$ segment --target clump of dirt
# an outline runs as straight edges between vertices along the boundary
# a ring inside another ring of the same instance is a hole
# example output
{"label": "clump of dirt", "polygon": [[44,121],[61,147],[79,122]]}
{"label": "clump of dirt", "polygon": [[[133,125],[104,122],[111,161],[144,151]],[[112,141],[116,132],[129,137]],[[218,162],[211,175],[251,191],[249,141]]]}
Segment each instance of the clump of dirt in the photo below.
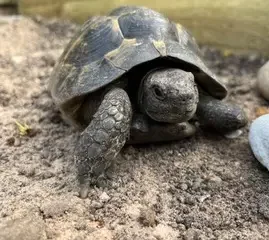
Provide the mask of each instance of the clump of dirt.
{"label": "clump of dirt", "polygon": [[[77,192],[78,188],[72,156],[78,132],[63,122],[48,93],[47,86],[51,71],[66,44],[79,27],[70,23],[55,20],[47,21],[37,19],[20,18],[0,25],[0,114],[1,118],[0,125],[1,132],[0,141],[0,239],[77,239],[157,240],[192,239],[268,239],[269,235],[268,213],[269,183],[269,173],[254,159],[248,144],[248,127],[238,139],[228,140],[218,135],[201,130],[192,138],[172,143],[141,146],[126,146],[117,160],[116,171],[108,188],[92,188],[87,199],[80,199]],[[230,56],[225,58],[219,51],[203,47],[203,53],[208,64],[230,90],[229,101],[242,105],[251,121],[255,118],[255,108],[268,105],[255,91],[256,72],[266,59],[254,55],[242,57]],[[30,127],[35,134],[20,135],[15,120]]]}

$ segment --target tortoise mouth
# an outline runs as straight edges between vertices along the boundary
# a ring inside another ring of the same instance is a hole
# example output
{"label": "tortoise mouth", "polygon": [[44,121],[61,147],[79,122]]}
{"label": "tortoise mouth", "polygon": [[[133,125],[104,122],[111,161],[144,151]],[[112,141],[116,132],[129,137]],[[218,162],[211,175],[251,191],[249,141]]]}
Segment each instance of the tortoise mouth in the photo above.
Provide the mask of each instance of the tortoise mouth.
{"label": "tortoise mouth", "polygon": [[196,104],[192,103],[194,104],[191,104],[187,106],[186,107],[186,112],[189,113],[195,111],[196,111]]}
{"label": "tortoise mouth", "polygon": [[186,109],[184,112],[180,113],[175,113],[169,112],[171,113],[165,112],[154,111],[150,110],[146,111],[147,115],[152,119],[158,122],[174,123],[178,123],[185,122],[191,119],[194,115],[196,111],[196,106],[191,106],[191,108]]}

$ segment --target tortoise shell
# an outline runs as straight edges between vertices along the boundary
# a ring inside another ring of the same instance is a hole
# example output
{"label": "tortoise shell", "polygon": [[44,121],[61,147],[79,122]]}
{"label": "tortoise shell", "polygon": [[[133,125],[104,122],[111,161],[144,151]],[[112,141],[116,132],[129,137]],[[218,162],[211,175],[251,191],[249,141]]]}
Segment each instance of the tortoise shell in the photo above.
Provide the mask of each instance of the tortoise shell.
{"label": "tortoise shell", "polygon": [[194,39],[184,27],[179,24],[172,22],[161,14],[153,10],[143,7],[120,7],[111,12],[108,16],[96,16],[89,19],[81,28],[68,44],[55,67],[50,80],[49,87],[52,97],[62,112],[66,113],[70,117],[75,114],[82,102],[84,97],[90,93],[96,91],[118,79],[135,67],[139,65],[151,64],[149,68],[155,68],[154,64],[154,60],[159,59],[168,66],[170,63],[181,69],[183,65],[195,75],[195,79],[198,84],[211,95],[216,98],[222,99],[227,95],[227,91],[224,85],[219,82],[216,77],[206,66],[201,57],[200,51]]}

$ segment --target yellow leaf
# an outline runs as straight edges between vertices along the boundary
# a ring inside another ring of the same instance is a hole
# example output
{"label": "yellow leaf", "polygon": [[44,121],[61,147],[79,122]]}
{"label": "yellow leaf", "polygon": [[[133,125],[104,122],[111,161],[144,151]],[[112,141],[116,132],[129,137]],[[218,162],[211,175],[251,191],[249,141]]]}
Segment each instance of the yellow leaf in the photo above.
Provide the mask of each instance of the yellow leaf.
{"label": "yellow leaf", "polygon": [[15,122],[18,128],[19,132],[19,134],[23,136],[28,135],[31,129],[27,124],[25,124],[21,123],[16,120],[15,121]]}

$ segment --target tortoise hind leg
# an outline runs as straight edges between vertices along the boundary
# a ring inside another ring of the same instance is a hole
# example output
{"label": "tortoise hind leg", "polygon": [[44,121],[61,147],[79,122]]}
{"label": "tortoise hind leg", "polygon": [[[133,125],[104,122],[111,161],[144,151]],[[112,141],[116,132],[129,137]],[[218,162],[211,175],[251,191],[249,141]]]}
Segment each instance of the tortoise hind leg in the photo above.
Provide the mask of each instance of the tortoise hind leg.
{"label": "tortoise hind leg", "polygon": [[88,195],[89,184],[95,184],[103,177],[105,172],[109,167],[124,145],[129,134],[132,115],[131,103],[127,94],[123,89],[116,88],[110,90],[104,97],[102,102],[89,125],[81,134],[76,146],[75,161],[78,171],[78,177],[80,184],[80,197],[84,198]]}
{"label": "tortoise hind leg", "polygon": [[199,101],[196,114],[201,125],[201,127],[210,128],[217,131],[223,135],[228,138],[234,138],[239,136],[242,132],[240,129],[246,125],[248,120],[243,110],[238,106],[224,102],[207,95],[200,94]]}

